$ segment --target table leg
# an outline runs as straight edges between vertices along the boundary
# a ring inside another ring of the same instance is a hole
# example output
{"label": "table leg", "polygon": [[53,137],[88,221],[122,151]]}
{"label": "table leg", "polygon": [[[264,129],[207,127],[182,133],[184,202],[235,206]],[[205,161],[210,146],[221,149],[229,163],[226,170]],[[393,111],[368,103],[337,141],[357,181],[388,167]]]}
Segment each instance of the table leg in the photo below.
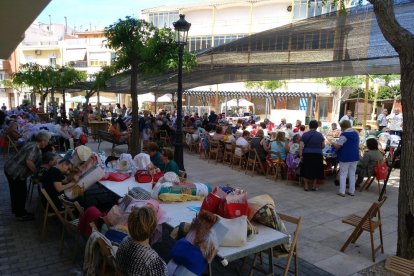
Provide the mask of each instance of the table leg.
{"label": "table leg", "polygon": [[212,267],[211,263],[208,264],[209,276],[212,276]]}
{"label": "table leg", "polygon": [[273,247],[269,248],[269,273],[270,275],[274,275],[274,271],[273,258],[273,248],[271,248]]}

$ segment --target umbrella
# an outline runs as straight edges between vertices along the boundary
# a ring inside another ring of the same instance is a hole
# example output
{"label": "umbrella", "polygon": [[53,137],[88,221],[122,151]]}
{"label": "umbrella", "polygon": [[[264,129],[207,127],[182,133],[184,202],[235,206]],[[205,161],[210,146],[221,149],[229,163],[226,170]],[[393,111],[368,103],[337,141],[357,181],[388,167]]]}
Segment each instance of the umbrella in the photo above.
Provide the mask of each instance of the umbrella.
{"label": "umbrella", "polygon": [[87,102],[86,101],[86,98],[83,96],[76,96],[69,99],[66,99],[66,102],[83,103]]}
{"label": "umbrella", "polygon": [[[99,102],[102,103],[115,103],[115,100],[102,96],[99,97]],[[89,102],[93,103],[97,103],[98,101],[98,97],[96,96],[94,96],[90,98]]]}

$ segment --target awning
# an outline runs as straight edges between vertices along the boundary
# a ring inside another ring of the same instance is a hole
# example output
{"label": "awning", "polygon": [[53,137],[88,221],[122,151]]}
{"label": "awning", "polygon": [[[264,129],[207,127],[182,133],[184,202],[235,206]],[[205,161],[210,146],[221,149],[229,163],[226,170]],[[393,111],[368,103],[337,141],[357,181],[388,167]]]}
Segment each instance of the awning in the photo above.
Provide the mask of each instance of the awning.
{"label": "awning", "polygon": [[83,103],[87,102],[86,101],[86,100],[85,96],[79,95],[81,96],[76,96],[69,99],[66,99],[66,102]]}
{"label": "awning", "polygon": [[[114,103],[117,101],[112,99],[102,96],[99,97],[99,102],[102,103]],[[89,102],[93,103],[97,103],[98,101],[98,97],[96,96],[94,96],[90,98]]]}
{"label": "awning", "polygon": [[243,97],[253,97],[266,98],[268,97],[277,98],[298,97],[303,98],[310,97],[315,95],[315,93],[303,92],[260,92],[238,91],[195,91],[187,90],[182,94],[186,96],[211,97],[215,97],[216,95],[220,97],[240,98]]}
{"label": "awning", "polygon": [[67,49],[65,55],[65,60],[70,61],[82,61],[86,60],[86,49],[82,48],[84,49]]}
{"label": "awning", "polygon": [[172,95],[170,94],[166,94],[162,96],[158,98],[157,97],[157,102],[161,103],[165,102],[163,103],[168,103],[172,102]]}

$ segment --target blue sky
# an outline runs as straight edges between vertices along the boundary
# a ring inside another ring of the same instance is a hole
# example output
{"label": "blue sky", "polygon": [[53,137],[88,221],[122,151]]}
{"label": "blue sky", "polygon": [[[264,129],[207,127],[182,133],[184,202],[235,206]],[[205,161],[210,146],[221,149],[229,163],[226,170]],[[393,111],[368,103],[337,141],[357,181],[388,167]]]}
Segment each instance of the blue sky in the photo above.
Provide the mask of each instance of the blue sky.
{"label": "blue sky", "polygon": [[37,20],[44,23],[49,23],[49,15],[51,15],[52,23],[64,23],[64,17],[67,17],[68,24],[72,29],[75,25],[77,30],[80,30],[81,25],[83,30],[89,29],[91,24],[92,29],[102,29],[117,21],[118,18],[123,18],[128,15],[138,17],[142,9],[177,3],[177,1],[171,0],[52,0],[39,16]]}

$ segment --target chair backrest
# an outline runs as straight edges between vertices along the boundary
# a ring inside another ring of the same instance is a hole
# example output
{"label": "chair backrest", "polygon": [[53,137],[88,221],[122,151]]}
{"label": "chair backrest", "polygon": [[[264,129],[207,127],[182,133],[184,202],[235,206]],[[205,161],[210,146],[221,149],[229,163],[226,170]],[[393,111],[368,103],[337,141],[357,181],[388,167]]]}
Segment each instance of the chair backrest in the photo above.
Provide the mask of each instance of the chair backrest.
{"label": "chair backrest", "polygon": [[259,160],[258,155],[256,149],[252,148],[249,148],[248,155],[247,155],[249,160]]}
{"label": "chair backrest", "polygon": [[303,219],[303,217],[294,217],[284,214],[278,213],[279,216],[281,220],[297,225],[294,231],[292,240],[289,254],[292,254],[296,249],[297,242],[298,240],[299,234],[301,230]]}
{"label": "chair backrest", "polygon": [[[57,207],[56,206],[53,201],[48,194],[46,190],[42,187],[40,189],[42,194],[45,198],[47,202],[47,206],[50,206],[54,212],[55,214],[63,224],[65,224],[65,220],[64,218]],[[46,211],[48,208],[49,207],[46,207]]]}
{"label": "chair backrest", "polygon": [[79,218],[80,217],[82,216],[84,211],[83,209],[77,201],[73,202],[67,200],[62,197],[64,196],[59,197],[60,200],[65,209],[65,219],[69,218],[68,217],[72,220],[76,219],[76,217],[73,212],[73,210],[77,210],[79,214]]}
{"label": "chair backrest", "polygon": [[374,202],[371,206],[370,208],[364,216],[364,218],[366,217],[370,219],[371,219],[378,216],[380,220],[380,209],[386,200],[387,198],[387,196],[383,196],[382,200],[377,202]]}
{"label": "chair backrest", "polygon": [[210,142],[210,151],[218,150],[220,145],[219,142],[219,141],[211,139]]}
{"label": "chair backrest", "polygon": [[10,136],[6,134],[5,136],[7,140],[9,150],[11,148],[13,148],[17,153],[18,151],[17,147],[15,143],[11,138]]}
{"label": "chair backrest", "polygon": [[[101,271],[104,275],[106,270],[106,265],[110,265],[109,266],[115,273],[118,273],[115,275],[120,275],[118,271],[117,271],[115,258],[111,252],[110,245],[107,244],[101,237],[97,237],[96,240],[99,246],[100,250],[101,253],[104,259],[104,263],[102,268]],[[90,225],[92,229],[99,232],[98,228],[96,227],[95,223],[91,222]]]}
{"label": "chair backrest", "polygon": [[269,154],[270,154],[272,159],[273,158],[275,157],[272,157],[272,155],[278,156],[276,158],[281,158],[280,152],[270,151]]}

